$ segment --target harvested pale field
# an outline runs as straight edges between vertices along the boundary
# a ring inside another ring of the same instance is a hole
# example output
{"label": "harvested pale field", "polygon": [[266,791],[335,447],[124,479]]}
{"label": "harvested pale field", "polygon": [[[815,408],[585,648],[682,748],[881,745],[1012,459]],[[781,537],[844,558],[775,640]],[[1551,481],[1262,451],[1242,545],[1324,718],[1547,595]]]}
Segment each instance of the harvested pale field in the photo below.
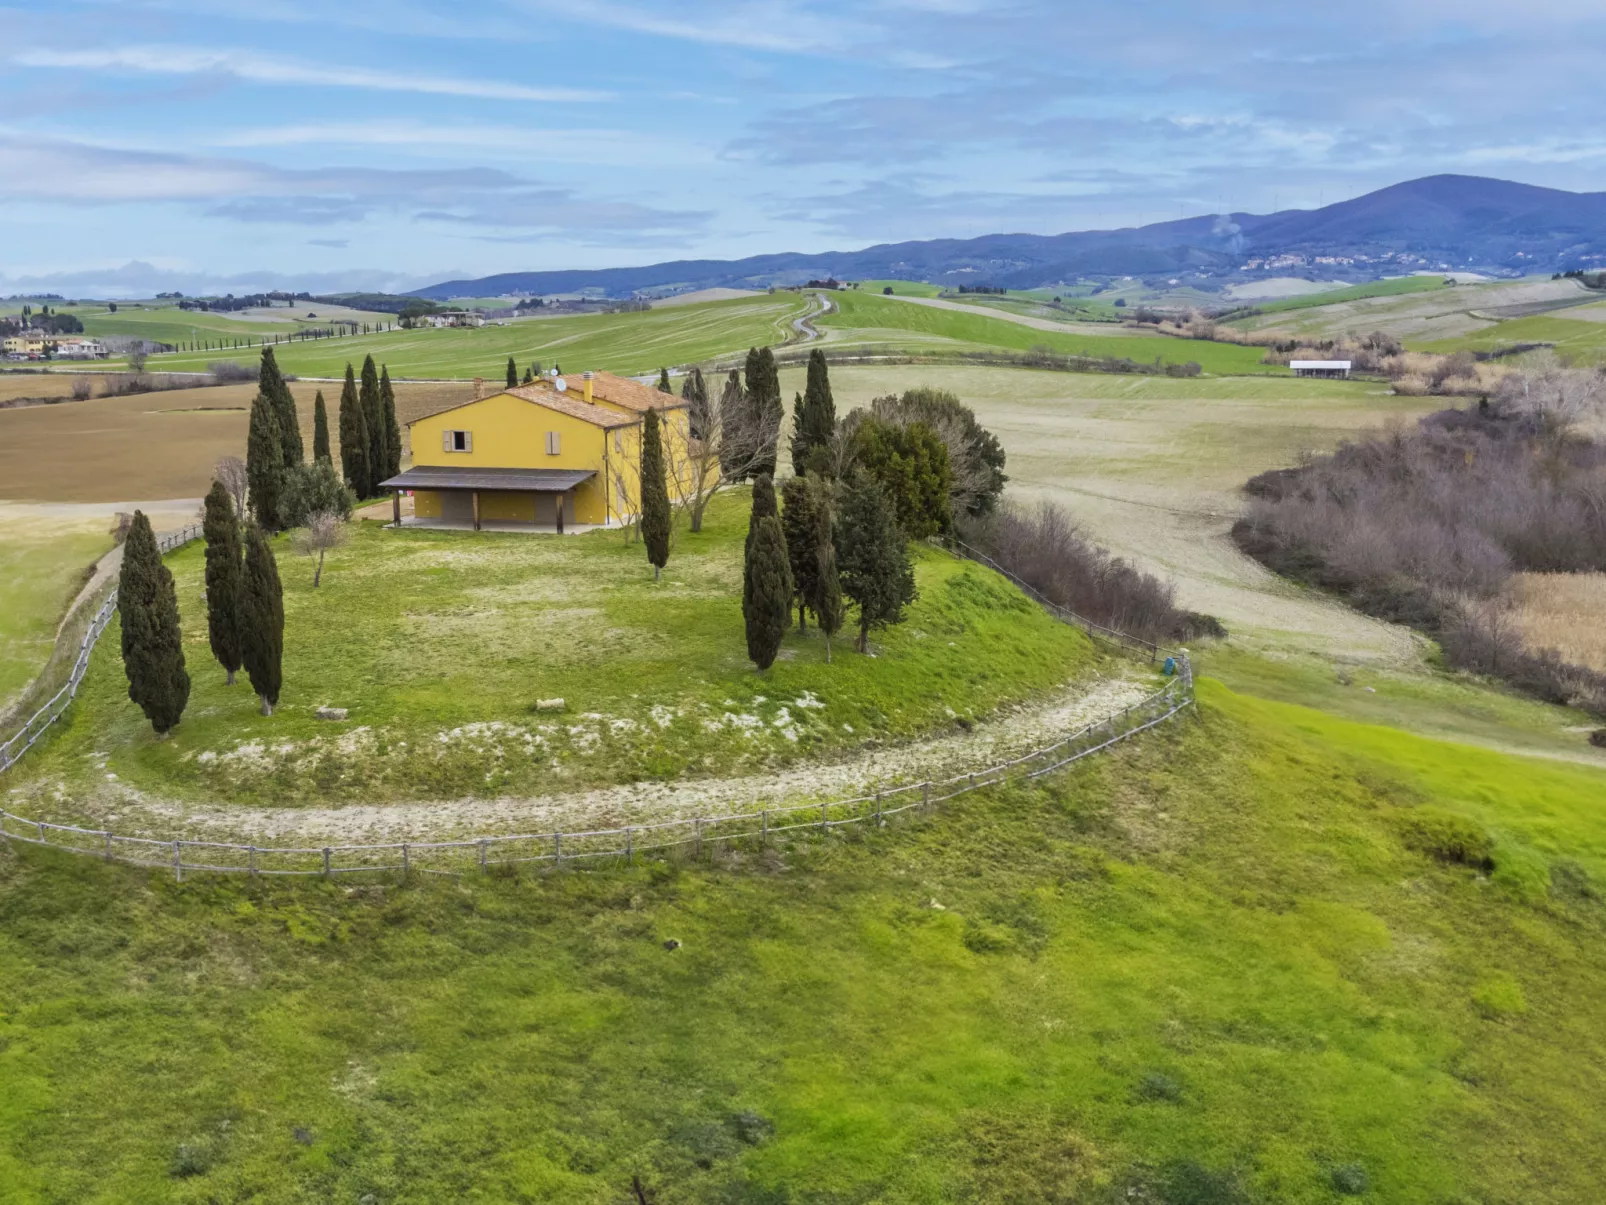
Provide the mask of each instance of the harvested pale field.
{"label": "harvested pale field", "polygon": [[1242,324],[1247,330],[1277,329],[1311,337],[1333,337],[1382,330],[1402,340],[1413,343],[1463,337],[1495,324],[1506,307],[1545,308],[1585,303],[1594,296],[1573,280],[1528,279],[1517,281],[1466,285],[1401,295],[1373,297],[1262,315]]}
{"label": "harvested pale field", "polygon": [[[955,391],[1005,444],[1012,497],[1060,500],[1101,544],[1178,584],[1181,604],[1218,616],[1234,633],[1260,646],[1383,662],[1408,660],[1419,642],[1408,630],[1369,619],[1342,605],[1289,584],[1241,554],[1227,535],[1242,506],[1241,485],[1259,471],[1296,464],[1302,453],[1326,451],[1354,433],[1379,427],[1391,416],[1423,414],[1443,406],[1443,399],[1399,398],[1372,384],[1271,378],[1185,379],[1004,369],[907,366],[833,368],[832,380],[838,411],[924,383]],[[785,397],[802,387],[802,372],[788,369],[782,380]]]}
{"label": "harvested pale field", "polygon": [[1251,302],[1263,300],[1277,300],[1339,290],[1345,286],[1340,282],[1316,281],[1294,277],[1277,277],[1231,285],[1224,292],[1225,297],[1238,302]]}
{"label": "harvested pale field", "polygon": [[[119,502],[126,499],[198,497],[205,493],[220,457],[245,454],[249,407],[257,386],[250,383],[0,410],[0,498],[49,502]],[[397,383],[398,418],[400,422],[470,399],[472,388],[469,382]],[[311,451],[313,398],[321,390],[328,406],[331,434],[338,455],[338,383],[301,381],[293,384],[304,441]]]}
{"label": "harvested pale field", "polygon": [[1514,619],[1524,644],[1531,649],[1553,649],[1567,661],[1606,673],[1606,573],[1555,574],[1527,573],[1514,576],[1510,589]]}

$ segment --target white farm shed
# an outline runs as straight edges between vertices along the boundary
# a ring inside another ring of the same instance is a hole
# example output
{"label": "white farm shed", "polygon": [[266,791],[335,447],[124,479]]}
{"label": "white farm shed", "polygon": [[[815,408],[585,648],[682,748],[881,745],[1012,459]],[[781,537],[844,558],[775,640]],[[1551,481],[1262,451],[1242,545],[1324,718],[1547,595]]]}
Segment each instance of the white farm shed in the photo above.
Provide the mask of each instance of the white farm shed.
{"label": "white farm shed", "polygon": [[1290,367],[1296,376],[1301,377],[1332,378],[1347,379],[1350,374],[1352,361],[1346,360],[1295,360],[1290,362]]}

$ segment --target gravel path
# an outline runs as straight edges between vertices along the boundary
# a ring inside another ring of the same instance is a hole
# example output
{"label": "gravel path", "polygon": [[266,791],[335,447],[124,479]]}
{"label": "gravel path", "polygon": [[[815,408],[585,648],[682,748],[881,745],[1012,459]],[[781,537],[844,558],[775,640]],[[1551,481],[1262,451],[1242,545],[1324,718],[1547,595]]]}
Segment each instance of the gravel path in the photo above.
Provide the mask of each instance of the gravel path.
{"label": "gravel path", "polygon": [[798,765],[774,772],[729,778],[651,782],[535,797],[471,798],[304,808],[275,808],[180,804],[151,797],[126,787],[112,787],[97,801],[95,822],[128,834],[164,838],[231,840],[273,844],[357,844],[616,827],[672,818],[729,814],[818,799],[854,797],[903,782],[942,778],[979,770],[1050,744],[1086,724],[1135,704],[1157,687],[1152,676],[1124,675],[1079,680],[1044,700],[1003,712],[967,731],[956,728],[910,743],[861,749],[841,761]]}

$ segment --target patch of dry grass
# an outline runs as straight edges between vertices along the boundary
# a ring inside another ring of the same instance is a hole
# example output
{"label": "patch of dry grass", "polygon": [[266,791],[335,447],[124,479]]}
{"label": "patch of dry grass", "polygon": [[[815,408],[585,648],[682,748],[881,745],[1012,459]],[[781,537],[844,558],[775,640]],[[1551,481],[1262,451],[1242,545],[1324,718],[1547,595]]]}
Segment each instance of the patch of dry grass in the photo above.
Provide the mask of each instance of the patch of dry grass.
{"label": "patch of dry grass", "polygon": [[1567,661],[1606,673],[1606,573],[1527,573],[1514,576],[1510,592],[1515,623],[1525,645],[1532,649],[1554,649]]}

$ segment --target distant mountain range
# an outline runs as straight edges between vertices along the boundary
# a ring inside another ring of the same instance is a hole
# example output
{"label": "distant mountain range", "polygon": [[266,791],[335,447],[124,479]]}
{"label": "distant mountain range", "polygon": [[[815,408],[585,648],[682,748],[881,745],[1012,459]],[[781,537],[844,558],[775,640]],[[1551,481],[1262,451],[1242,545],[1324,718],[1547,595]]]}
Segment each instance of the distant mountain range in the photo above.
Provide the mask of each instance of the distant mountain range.
{"label": "distant mountain range", "polygon": [[1606,193],[1576,193],[1478,177],[1439,175],[1403,183],[1318,209],[1203,216],[1133,228],[1043,236],[1018,234],[884,244],[849,252],[771,254],[736,260],[687,260],[628,268],[507,273],[428,286],[411,295],[439,300],[472,296],[587,294],[612,298],[676,293],[714,287],[757,288],[803,284],[812,279],[910,279],[952,286],[975,283],[1028,289],[1091,277],[1133,276],[1152,281],[1183,277],[1206,290],[1264,276],[1308,275],[1331,279],[1363,280],[1418,270],[1460,270],[1507,276],[1602,266],[1606,261]]}

